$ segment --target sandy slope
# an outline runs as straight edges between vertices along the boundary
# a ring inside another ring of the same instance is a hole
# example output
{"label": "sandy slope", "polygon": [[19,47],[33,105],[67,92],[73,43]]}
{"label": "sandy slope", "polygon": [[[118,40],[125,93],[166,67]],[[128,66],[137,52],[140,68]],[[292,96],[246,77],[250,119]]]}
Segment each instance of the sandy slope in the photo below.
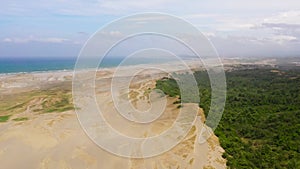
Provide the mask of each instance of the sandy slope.
{"label": "sandy slope", "polygon": [[[89,139],[80,126],[74,111],[70,111],[59,113],[38,114],[31,111],[30,106],[26,110],[29,120],[17,122],[11,120],[4,123],[0,123],[0,169],[36,168],[49,169],[65,168],[84,169],[84,168],[107,169],[119,168],[126,169],[138,169],[191,168],[226,168],[225,161],[222,157],[223,150],[219,145],[218,138],[215,136],[210,137],[207,142],[200,144],[198,142],[200,130],[204,127],[203,122],[203,112],[199,108],[198,118],[187,137],[179,144],[169,151],[161,155],[155,157],[144,159],[136,159],[122,158],[111,154],[101,149]],[[147,126],[143,125],[133,124],[129,127],[124,127],[123,124],[124,119],[117,115],[113,116],[111,114],[115,112],[112,101],[107,97],[111,95],[109,88],[111,78],[111,70],[107,70],[98,73],[97,85],[101,85],[101,90],[96,91],[99,105],[104,107],[106,113],[104,115],[113,127],[123,133],[129,135],[136,137],[147,137],[158,134],[169,128],[177,116],[178,112],[177,105],[174,105],[175,98],[168,98],[166,110],[162,116],[156,121]],[[56,87],[63,83],[70,82],[70,73],[66,72],[62,73],[29,74],[1,77],[0,81],[2,85],[0,89],[1,95],[13,94],[30,90],[43,88],[47,84],[51,84]],[[138,76],[131,85],[130,89],[130,98],[137,109],[144,110],[148,106],[146,91],[155,86],[155,80],[150,78],[144,73],[143,76]],[[156,78],[164,76],[166,74],[157,74]],[[40,104],[38,101],[31,104]],[[15,117],[20,116],[16,113]]]}

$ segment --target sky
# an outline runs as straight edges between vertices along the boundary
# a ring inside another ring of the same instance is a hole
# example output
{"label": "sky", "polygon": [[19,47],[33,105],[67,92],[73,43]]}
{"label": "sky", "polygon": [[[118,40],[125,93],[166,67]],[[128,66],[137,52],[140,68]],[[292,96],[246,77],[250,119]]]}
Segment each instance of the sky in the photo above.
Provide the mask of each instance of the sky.
{"label": "sky", "polygon": [[121,17],[137,13],[148,12],[162,12],[177,16],[188,21],[199,29],[215,46],[220,56],[225,57],[274,57],[299,56],[300,50],[300,1],[292,0],[250,0],[239,1],[235,0],[154,0],[149,1],[133,0],[25,0],[1,0],[0,11],[0,57],[76,57],[85,43],[91,35],[108,23]]}

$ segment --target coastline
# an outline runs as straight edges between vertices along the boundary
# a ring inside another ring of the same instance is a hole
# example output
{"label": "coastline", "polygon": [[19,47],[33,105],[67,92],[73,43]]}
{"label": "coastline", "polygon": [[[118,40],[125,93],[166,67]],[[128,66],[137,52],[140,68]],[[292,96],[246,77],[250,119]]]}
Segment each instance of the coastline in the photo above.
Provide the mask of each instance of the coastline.
{"label": "coastline", "polygon": [[[274,66],[278,60],[276,59],[268,59],[256,61],[257,60],[245,60],[237,58],[224,58],[226,59],[221,59],[222,61],[222,65],[225,67],[234,67],[234,65],[267,65]],[[55,69],[51,70],[31,71],[27,71],[0,73],[0,77],[7,76],[23,74],[32,74],[51,73],[58,73],[69,72],[73,72],[76,64],[73,64],[71,69]],[[146,65],[144,66],[151,65],[166,65],[175,64],[175,65],[179,63],[179,61],[170,61],[163,63],[142,64],[123,65],[119,67],[121,67],[128,68],[136,66],[141,66]],[[196,65],[203,68],[203,64],[199,58],[195,59],[192,59],[182,60],[189,65]],[[115,65],[111,66],[107,66],[97,69],[100,70],[109,70],[114,69],[118,67],[118,65]],[[95,68],[81,68],[82,71],[95,70]]]}

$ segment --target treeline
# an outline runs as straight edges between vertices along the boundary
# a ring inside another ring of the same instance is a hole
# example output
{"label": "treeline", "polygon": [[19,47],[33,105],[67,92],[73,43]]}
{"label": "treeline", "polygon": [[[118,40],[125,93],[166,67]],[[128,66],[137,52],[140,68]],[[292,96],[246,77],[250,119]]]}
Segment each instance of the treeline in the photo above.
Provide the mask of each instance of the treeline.
{"label": "treeline", "polygon": [[[217,129],[215,130],[215,134],[219,137],[221,145],[226,151],[222,156],[228,160],[227,164],[229,168],[235,168],[239,169],[244,168],[300,168],[300,69],[280,70],[276,70],[268,68],[261,69],[237,70],[226,72],[227,90],[227,96],[225,110]],[[207,73],[204,71],[194,72],[199,88],[200,101],[199,106],[203,108],[205,113],[209,112],[211,91],[210,82]],[[180,96],[180,91],[175,80],[171,78],[165,79],[157,81],[157,88],[165,92],[165,94],[172,96]]]}

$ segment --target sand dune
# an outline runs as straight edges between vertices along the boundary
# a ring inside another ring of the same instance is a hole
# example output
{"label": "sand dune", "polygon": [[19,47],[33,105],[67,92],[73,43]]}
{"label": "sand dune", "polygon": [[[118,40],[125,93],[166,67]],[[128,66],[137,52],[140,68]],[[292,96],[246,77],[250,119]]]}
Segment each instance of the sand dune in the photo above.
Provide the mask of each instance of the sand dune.
{"label": "sand dune", "polygon": [[[28,120],[20,121],[9,120],[0,124],[0,160],[1,168],[5,169],[9,168],[14,169],[23,168],[60,169],[82,169],[86,168],[93,169],[115,169],[154,169],[177,168],[184,169],[188,168],[192,169],[209,168],[226,168],[226,162],[222,157],[223,149],[220,147],[217,136],[212,135],[205,143],[199,144],[199,139],[201,128],[206,127],[203,123],[204,117],[202,109],[199,110],[197,119],[189,133],[182,142],[170,150],[158,156],[144,159],[134,159],[119,157],[103,150],[87,137],[80,125],[74,111],[70,110],[62,112],[42,113],[35,111],[43,98],[40,98],[27,103],[27,108],[20,112],[12,114],[10,119],[27,116]],[[117,130],[133,137],[147,137],[159,134],[170,127],[178,114],[178,110],[177,105],[173,104],[176,98],[168,98],[166,109],[159,119],[149,125],[133,124],[129,123],[130,127],[123,127],[124,118],[119,115],[113,107],[113,102],[107,98],[111,95],[109,86],[111,81],[112,70],[106,70],[97,73],[97,85],[101,85],[101,89],[96,91],[99,104],[106,110],[104,114],[110,124]],[[31,74],[14,75],[0,78],[1,86],[0,91],[2,96],[6,96],[44,89],[50,90],[53,88],[66,88],[71,87],[70,72],[63,72],[59,73]],[[155,78],[159,78],[165,76],[163,73],[157,74],[154,79],[149,77],[145,72],[142,76],[138,76],[131,82],[129,95],[133,105],[140,110],[145,110],[149,107],[148,98],[149,100],[148,90],[155,88]]]}

